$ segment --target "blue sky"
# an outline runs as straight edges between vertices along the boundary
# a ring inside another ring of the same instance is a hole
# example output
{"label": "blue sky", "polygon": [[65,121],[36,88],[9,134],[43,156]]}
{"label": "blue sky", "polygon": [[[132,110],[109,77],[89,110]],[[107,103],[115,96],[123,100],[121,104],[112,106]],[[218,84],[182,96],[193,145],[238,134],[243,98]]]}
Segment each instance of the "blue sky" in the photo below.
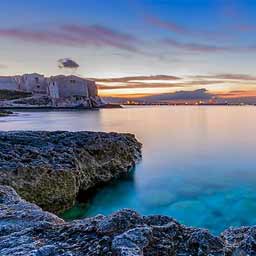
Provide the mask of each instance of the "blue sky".
{"label": "blue sky", "polygon": [[[256,1],[252,0],[71,0],[0,0],[1,13],[0,20],[0,75],[17,74],[31,72],[37,72],[52,75],[60,73],[69,73],[69,70],[60,70],[57,65],[57,60],[63,58],[69,58],[76,61],[80,66],[76,74],[88,77],[116,77],[140,75],[155,75],[160,74],[180,76],[184,78],[189,76],[227,74],[242,74],[253,75],[255,66],[256,48],[256,19],[255,15],[256,7]],[[232,89],[232,84],[225,85],[226,91]],[[252,85],[245,84],[243,88],[250,89]],[[237,82],[233,89],[239,90]]]}

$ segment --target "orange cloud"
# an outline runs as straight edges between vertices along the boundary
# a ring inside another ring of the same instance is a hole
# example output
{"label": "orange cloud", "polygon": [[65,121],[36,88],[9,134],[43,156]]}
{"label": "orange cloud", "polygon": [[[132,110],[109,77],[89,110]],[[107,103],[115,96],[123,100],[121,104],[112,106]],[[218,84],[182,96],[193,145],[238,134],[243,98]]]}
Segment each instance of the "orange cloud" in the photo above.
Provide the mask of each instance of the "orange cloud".
{"label": "orange cloud", "polygon": [[252,97],[256,97],[256,90],[248,91],[240,90],[236,90],[238,91],[231,91],[227,93],[219,93],[218,96],[219,97],[227,99],[233,98],[237,98]]}

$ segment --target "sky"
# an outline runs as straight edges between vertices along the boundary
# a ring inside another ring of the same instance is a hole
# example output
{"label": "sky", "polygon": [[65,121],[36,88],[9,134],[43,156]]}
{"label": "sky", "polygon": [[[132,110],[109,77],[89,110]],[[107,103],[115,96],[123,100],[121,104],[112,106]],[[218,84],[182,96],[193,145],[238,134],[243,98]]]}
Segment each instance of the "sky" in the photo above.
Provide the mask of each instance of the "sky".
{"label": "sky", "polygon": [[[0,0],[1,13],[0,20],[0,75],[11,75],[36,72],[49,76],[62,73],[67,74],[73,73],[83,77],[93,78],[97,81],[101,95],[108,96],[129,97],[188,91],[192,92],[203,89],[208,93],[219,95],[224,98],[249,97],[256,97],[256,76],[255,72],[256,56],[256,1],[252,0],[10,0]],[[78,64],[76,69],[60,68],[57,61],[66,58]]]}

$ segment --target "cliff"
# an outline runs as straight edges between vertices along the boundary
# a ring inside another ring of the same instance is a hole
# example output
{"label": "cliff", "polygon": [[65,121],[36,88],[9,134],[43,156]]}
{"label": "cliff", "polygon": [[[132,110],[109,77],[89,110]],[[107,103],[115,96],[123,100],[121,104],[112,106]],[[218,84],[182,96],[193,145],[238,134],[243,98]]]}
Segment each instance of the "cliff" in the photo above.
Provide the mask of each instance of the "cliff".
{"label": "cliff", "polygon": [[38,255],[43,256],[82,256],[86,255],[91,256],[109,256],[113,255],[118,256],[154,256],[158,255],[165,256],[188,256],[193,255],[210,256],[231,256],[256,255],[256,227],[245,227],[234,229],[229,229],[225,231],[218,237],[211,235],[207,230],[196,228],[186,227],[170,217],[160,216],[142,216],[134,211],[126,209],[116,212],[109,216],[98,215],[94,217],[67,223],[53,214],[44,211],[34,204],[29,203],[20,198],[12,188],[5,186],[0,186],[0,256],[16,256],[21,255],[34,256]]}
{"label": "cliff", "polygon": [[89,190],[94,188],[101,184],[121,176],[127,173],[141,157],[141,144],[135,139],[134,135],[128,134],[107,133],[95,132],[74,132],[58,131],[54,132],[38,131],[17,131],[15,132],[0,132],[0,184],[11,186],[24,198],[30,202],[36,203],[45,210],[57,213],[69,208],[73,206],[77,197],[86,197]]}

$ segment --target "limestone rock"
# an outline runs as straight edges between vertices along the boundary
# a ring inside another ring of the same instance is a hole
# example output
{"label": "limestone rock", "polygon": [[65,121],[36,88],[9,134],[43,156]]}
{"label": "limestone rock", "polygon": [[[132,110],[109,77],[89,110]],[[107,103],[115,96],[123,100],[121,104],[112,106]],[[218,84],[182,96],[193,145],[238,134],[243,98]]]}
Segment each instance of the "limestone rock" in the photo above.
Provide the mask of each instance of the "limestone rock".
{"label": "limestone rock", "polygon": [[155,255],[168,256],[233,256],[256,255],[255,238],[256,240],[256,231],[255,227],[230,228],[225,231],[218,237],[214,236],[204,229],[188,227],[180,224],[171,217],[161,216],[142,216],[132,210],[126,209],[116,212],[109,216],[98,215],[94,217],[70,222],[66,222],[52,214],[44,211],[34,204],[29,203],[19,197],[11,187],[5,186],[0,186],[0,256],[19,256],[23,255],[34,256],[88,256],[157,256]]}
{"label": "limestone rock", "polygon": [[18,131],[14,132],[0,132],[0,184],[12,186],[24,199],[37,204],[44,209],[53,212],[60,212],[73,206],[78,195],[86,195],[87,191],[120,176],[127,174],[129,171],[141,157],[141,145],[132,134],[105,133],[99,132],[74,132],[58,131],[54,132],[38,131]]}

